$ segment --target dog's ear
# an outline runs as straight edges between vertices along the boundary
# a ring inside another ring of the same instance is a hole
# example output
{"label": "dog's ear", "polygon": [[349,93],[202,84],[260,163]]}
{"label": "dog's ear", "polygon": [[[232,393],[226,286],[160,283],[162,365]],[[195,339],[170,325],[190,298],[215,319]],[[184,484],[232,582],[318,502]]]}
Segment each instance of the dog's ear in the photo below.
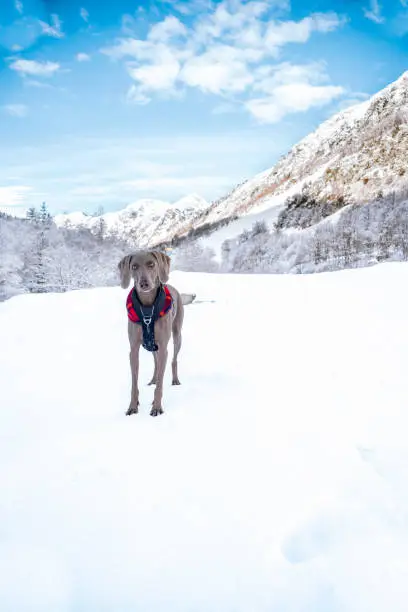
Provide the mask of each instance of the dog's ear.
{"label": "dog's ear", "polygon": [[118,267],[120,275],[120,283],[122,288],[124,289],[128,288],[130,281],[130,270],[132,255],[128,255],[123,257],[121,261],[119,262]]}
{"label": "dog's ear", "polygon": [[170,266],[171,261],[169,256],[159,251],[151,251],[151,253],[155,258],[158,264],[159,275],[159,279],[161,283],[165,283],[169,280]]}

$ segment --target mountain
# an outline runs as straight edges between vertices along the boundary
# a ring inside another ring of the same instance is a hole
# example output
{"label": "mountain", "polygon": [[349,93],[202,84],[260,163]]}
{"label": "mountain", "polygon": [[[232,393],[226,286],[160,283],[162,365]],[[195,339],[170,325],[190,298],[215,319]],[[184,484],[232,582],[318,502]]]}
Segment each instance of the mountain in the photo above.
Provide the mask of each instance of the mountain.
{"label": "mountain", "polygon": [[349,204],[368,202],[388,193],[405,191],[408,186],[408,72],[405,72],[399,79],[366,101],[342,111],[323,123],[317,130],[306,137],[296,145],[270,169],[241,184],[226,197],[212,204],[202,212],[198,225],[216,226],[223,220],[233,220],[240,217],[234,224],[238,231],[259,219],[275,221],[279,213],[286,212],[285,227],[296,226],[296,218],[284,209],[292,197],[301,193],[307,194],[306,205],[315,204],[320,210],[320,218],[333,213]]}
{"label": "mountain", "polygon": [[209,205],[204,199],[195,194],[190,194],[172,204],[161,200],[153,199],[141,199],[129,205],[124,209],[117,212],[111,212],[98,216],[90,216],[80,212],[58,215],[54,218],[56,225],[75,228],[82,226],[89,228],[96,233],[101,232],[107,236],[115,234],[137,246],[145,246],[165,241],[177,234],[182,228],[190,227]]}
{"label": "mountain", "polygon": [[219,251],[225,239],[236,236],[260,220],[271,226],[278,221],[281,229],[294,227],[303,229],[339,211],[348,205],[372,201],[391,192],[403,192],[408,186],[408,71],[399,79],[364,102],[342,111],[320,125],[318,129],[299,142],[271,168],[242,183],[225,196],[210,204],[196,195],[190,195],[172,204],[158,200],[140,200],[121,211],[96,217],[91,217],[78,213],[56,216],[56,224],[85,225],[98,231],[102,218],[104,230],[108,234],[114,232],[140,246],[164,244],[190,236],[197,237],[206,234],[208,244]]}

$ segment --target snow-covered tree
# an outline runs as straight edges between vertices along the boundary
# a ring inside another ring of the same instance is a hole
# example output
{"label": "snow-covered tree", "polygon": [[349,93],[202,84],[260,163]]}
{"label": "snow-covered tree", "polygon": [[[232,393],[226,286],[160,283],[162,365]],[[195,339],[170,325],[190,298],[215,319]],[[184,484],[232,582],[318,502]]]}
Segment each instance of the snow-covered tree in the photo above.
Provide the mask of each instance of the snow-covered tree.
{"label": "snow-covered tree", "polygon": [[214,250],[208,247],[203,247],[199,241],[189,240],[181,244],[175,251],[173,258],[173,268],[185,271],[208,272],[216,272],[219,267],[215,259],[215,254]]}

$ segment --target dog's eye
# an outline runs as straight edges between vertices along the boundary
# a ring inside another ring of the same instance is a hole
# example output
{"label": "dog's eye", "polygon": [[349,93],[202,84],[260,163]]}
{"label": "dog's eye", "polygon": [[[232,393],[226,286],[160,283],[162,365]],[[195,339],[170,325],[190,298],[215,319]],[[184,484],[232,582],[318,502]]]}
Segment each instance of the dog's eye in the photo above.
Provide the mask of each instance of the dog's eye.
{"label": "dog's eye", "polygon": [[154,263],[153,261],[149,261],[147,264],[147,265],[149,268],[153,268],[154,267]]}
{"label": "dog's eye", "polygon": [[138,268],[138,264],[132,264],[132,268],[133,270],[137,270]]}

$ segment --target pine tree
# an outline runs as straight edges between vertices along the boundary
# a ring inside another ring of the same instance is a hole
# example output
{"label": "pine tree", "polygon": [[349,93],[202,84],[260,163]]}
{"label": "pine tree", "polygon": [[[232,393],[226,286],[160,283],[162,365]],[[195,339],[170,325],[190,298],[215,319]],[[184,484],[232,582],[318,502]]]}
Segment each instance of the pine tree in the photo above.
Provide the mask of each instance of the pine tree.
{"label": "pine tree", "polygon": [[96,229],[96,236],[99,242],[103,242],[106,231],[106,229],[107,225],[105,220],[101,217],[100,217],[97,222]]}
{"label": "pine tree", "polygon": [[322,243],[318,232],[315,232],[314,238],[313,253],[314,261],[315,265],[319,265],[322,261],[323,258],[322,253]]}
{"label": "pine tree", "polygon": [[50,225],[52,221],[52,217],[48,210],[45,202],[43,202],[40,208],[39,217],[40,221],[43,225],[48,226]]}
{"label": "pine tree", "polygon": [[26,217],[29,221],[34,222],[38,220],[39,216],[37,210],[34,208],[36,207],[31,207],[27,210]]}

